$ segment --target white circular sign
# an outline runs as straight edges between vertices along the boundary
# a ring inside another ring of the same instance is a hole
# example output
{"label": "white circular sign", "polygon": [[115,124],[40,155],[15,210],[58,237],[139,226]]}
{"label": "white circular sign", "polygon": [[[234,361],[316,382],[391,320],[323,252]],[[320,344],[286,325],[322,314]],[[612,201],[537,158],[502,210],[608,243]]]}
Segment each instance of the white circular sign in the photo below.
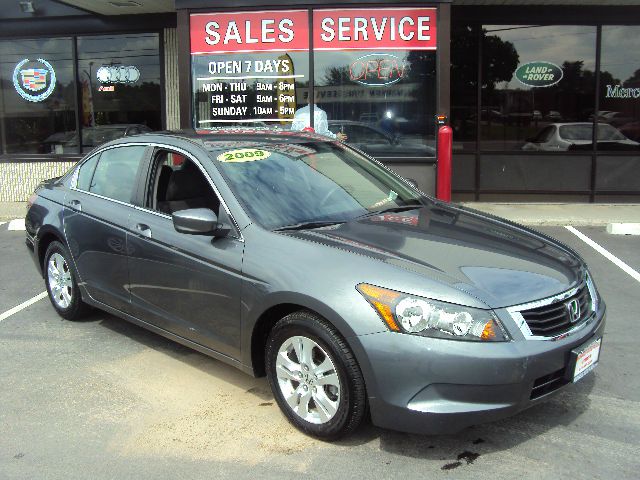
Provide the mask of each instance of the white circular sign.
{"label": "white circular sign", "polygon": [[56,84],[56,76],[52,65],[44,59],[38,58],[37,61],[32,62],[28,59],[24,59],[18,63],[14,69],[13,76],[13,83],[16,91],[23,99],[33,102],[39,102],[44,100],[49,97],[55,88]]}

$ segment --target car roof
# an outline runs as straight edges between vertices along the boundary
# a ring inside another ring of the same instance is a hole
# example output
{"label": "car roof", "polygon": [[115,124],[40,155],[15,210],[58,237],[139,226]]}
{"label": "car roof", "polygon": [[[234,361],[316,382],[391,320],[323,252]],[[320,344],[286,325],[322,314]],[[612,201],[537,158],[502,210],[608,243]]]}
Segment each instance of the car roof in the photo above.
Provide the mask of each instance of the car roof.
{"label": "car roof", "polygon": [[153,131],[120,138],[101,144],[98,148],[102,148],[113,145],[121,145],[131,143],[149,142],[150,143],[165,142],[169,139],[187,141],[209,150],[215,150],[215,143],[241,142],[248,143],[252,142],[261,143],[285,143],[332,142],[336,140],[311,132],[304,132],[250,128],[238,128],[234,127],[229,129],[201,130],[189,129],[165,131]]}

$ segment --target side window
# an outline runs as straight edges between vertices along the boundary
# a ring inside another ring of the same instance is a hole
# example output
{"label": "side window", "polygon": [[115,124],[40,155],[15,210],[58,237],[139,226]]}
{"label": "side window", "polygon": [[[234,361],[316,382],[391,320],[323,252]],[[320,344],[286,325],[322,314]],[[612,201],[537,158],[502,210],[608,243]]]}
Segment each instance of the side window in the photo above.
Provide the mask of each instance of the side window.
{"label": "side window", "polygon": [[88,191],[100,195],[127,203],[131,203],[132,196],[134,191],[137,171],[145,151],[146,146],[122,146],[103,151],[101,154]]}
{"label": "side window", "polygon": [[176,211],[194,208],[208,208],[219,214],[220,201],[205,176],[200,169],[194,162],[180,154],[166,150],[159,149],[155,152],[153,173],[150,180],[147,198],[147,208],[169,215]]}
{"label": "side window", "polygon": [[89,191],[89,189],[91,182],[100,154],[98,154],[93,156],[83,163],[80,167],[77,182],[76,188],[85,191]]}

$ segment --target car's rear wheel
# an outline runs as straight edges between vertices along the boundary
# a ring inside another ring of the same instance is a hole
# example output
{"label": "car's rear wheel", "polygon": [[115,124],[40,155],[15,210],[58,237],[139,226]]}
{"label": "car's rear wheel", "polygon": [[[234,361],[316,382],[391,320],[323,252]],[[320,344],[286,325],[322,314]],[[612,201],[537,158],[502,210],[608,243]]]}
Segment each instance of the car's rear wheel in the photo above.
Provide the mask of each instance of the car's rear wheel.
{"label": "car's rear wheel", "polygon": [[72,265],[70,254],[64,245],[58,241],[54,241],[49,246],[46,251],[44,263],[45,271],[45,281],[47,288],[49,298],[56,312],[62,317],[69,320],[79,320],[86,314],[88,307],[82,300],[75,273]]}
{"label": "car's rear wheel", "polygon": [[305,433],[327,440],[332,440],[351,432],[362,422],[366,409],[366,394],[364,381],[359,366],[347,344],[332,326],[319,316],[307,311],[299,311],[286,316],[274,326],[267,341],[266,358],[267,376],[275,398],[283,412],[294,425]]}

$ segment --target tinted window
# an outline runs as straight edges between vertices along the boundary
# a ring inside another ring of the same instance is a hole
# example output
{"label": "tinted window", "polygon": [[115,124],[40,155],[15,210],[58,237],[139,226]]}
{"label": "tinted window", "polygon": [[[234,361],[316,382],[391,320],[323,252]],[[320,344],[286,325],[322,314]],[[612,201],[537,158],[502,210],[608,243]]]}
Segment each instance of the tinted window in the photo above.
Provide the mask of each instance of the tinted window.
{"label": "tinted window", "polygon": [[[380,129],[392,136],[398,136],[400,144],[412,143],[420,146],[418,156],[433,157],[434,135],[435,128],[433,119],[436,112],[436,97],[435,52],[430,51],[372,50],[346,50],[342,51],[316,51],[314,55],[315,95],[318,108],[325,112],[329,122],[354,121],[362,124],[357,131],[353,125],[353,137],[348,137],[347,142],[365,143],[369,141],[359,133],[369,125]],[[374,142],[378,143],[383,140],[377,134]],[[392,148],[386,155],[394,156]],[[376,135],[371,131],[367,135]]]}
{"label": "tinted window", "polygon": [[83,152],[107,141],[125,136],[129,128],[139,128],[139,125],[145,125],[154,130],[161,129],[161,102],[159,48],[159,35],[155,33],[78,37],[78,71],[82,100],[81,105],[82,109],[81,120],[83,128],[82,141]]}
{"label": "tinted window", "polygon": [[44,154],[77,152],[77,147],[69,147],[74,137],[77,141],[75,119],[75,106],[76,100],[73,67],[72,40],[68,38],[52,38],[33,40],[20,39],[0,42],[0,105],[2,153],[31,153]]}
{"label": "tinted window", "polygon": [[526,149],[526,139],[534,136],[543,128],[553,123],[588,122],[593,119],[594,109],[596,42],[596,26],[576,26],[484,25],[482,32],[482,63],[483,67],[482,110],[480,121],[480,149],[485,150],[517,150]]}
{"label": "tinted window", "polygon": [[84,191],[89,191],[89,190],[98,159],[99,159],[100,155],[99,154],[93,156],[81,165],[77,181],[77,188]]}
{"label": "tinted window", "polygon": [[631,150],[640,148],[640,26],[602,26],[602,47],[600,89],[600,110],[597,121],[609,124],[623,136],[617,142],[599,143],[597,147],[599,150],[620,149],[622,143]]}
{"label": "tinted window", "polygon": [[145,146],[128,146],[114,148],[104,151],[101,155],[90,185],[89,191],[103,196],[124,202],[130,203],[134,191],[137,171],[145,150]]}
{"label": "tinted window", "polygon": [[548,142],[551,138],[555,130],[555,126],[550,126],[545,128],[534,138],[533,143],[541,143]]}

